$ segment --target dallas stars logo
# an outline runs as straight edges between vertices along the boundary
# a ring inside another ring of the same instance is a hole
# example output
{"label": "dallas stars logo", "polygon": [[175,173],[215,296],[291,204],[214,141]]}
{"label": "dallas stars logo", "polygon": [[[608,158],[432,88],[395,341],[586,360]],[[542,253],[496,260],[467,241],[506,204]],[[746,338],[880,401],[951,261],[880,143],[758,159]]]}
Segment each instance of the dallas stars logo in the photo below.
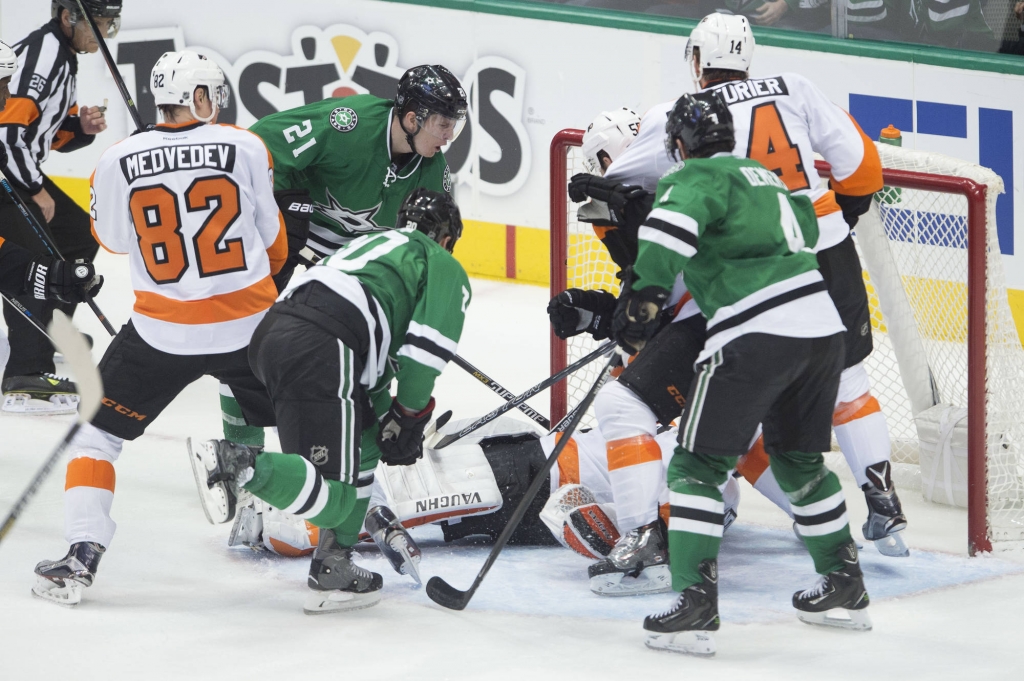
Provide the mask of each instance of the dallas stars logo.
{"label": "dallas stars logo", "polygon": [[381,203],[363,210],[351,210],[341,205],[327,188],[326,193],[327,204],[314,202],[318,213],[332,221],[346,231],[359,234],[380,231],[380,227],[374,222],[374,217],[381,207]]}

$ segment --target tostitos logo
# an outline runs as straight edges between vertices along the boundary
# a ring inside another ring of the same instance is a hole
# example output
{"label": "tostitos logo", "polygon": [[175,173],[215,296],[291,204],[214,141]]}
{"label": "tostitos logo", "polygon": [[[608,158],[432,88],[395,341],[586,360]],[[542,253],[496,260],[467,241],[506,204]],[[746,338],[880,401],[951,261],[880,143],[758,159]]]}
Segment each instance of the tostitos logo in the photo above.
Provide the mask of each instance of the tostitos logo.
{"label": "tostitos logo", "polygon": [[357,125],[358,121],[358,117],[356,113],[353,109],[346,107],[338,107],[333,110],[330,115],[330,122],[333,127],[340,132],[345,133],[354,129]]}

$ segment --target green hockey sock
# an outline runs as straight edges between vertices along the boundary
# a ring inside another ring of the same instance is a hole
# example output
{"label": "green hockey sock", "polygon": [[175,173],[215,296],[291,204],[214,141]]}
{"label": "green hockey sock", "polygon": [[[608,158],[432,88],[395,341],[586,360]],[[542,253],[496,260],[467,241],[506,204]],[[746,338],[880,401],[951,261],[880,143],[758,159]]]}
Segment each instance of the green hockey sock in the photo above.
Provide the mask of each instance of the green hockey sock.
{"label": "green hockey sock", "polygon": [[[338,544],[344,547],[348,547],[353,546],[358,543],[360,533],[370,501],[369,495],[364,498],[356,500],[353,509],[339,525],[332,528],[335,532]],[[315,520],[310,521],[316,524]]]}
{"label": "green hockey sock", "polygon": [[770,455],[771,468],[781,488],[789,497],[797,530],[808,549],[818,573],[824,575],[842,568],[844,564],[837,554],[840,547],[852,539],[849,527],[844,496],[839,479],[824,464],[822,454],[793,451]]}
{"label": "green hockey sock", "polygon": [[240,406],[235,398],[229,394],[230,390],[225,385],[221,385],[220,406],[221,404],[223,429],[225,439],[240,444],[263,447],[265,443],[264,428],[247,425]]}
{"label": "green hockey sock", "polygon": [[256,457],[253,478],[245,485],[245,489],[274,507],[302,518],[319,527],[332,528],[342,526],[361,506],[363,515],[366,510],[366,503],[358,504],[356,486],[338,481],[324,479],[311,464],[299,455],[268,452],[263,452]]}
{"label": "green hockey sock", "polygon": [[678,592],[703,581],[697,567],[704,560],[717,559],[723,532],[724,502],[718,486],[725,482],[729,470],[734,467],[737,457],[729,457],[702,455],[677,447],[670,463],[667,476],[670,508],[669,533],[669,550],[673,589]]}

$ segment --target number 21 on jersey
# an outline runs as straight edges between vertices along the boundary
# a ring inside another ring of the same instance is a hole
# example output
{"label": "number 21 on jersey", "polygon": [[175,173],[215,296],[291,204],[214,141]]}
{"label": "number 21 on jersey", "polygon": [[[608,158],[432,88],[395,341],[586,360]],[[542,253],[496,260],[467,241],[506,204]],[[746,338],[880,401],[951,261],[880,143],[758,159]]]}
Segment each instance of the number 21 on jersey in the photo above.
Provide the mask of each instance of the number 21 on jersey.
{"label": "number 21 on jersey", "polygon": [[[242,238],[224,240],[227,231],[240,215],[240,198],[238,185],[225,174],[196,179],[184,193],[186,213],[211,211],[192,239],[193,251],[200,277],[214,276],[247,269]],[[178,197],[164,184],[134,189],[130,194],[129,207],[141,254],[150,277],[159,285],[180,281],[190,263],[185,237],[181,232],[183,226]]]}

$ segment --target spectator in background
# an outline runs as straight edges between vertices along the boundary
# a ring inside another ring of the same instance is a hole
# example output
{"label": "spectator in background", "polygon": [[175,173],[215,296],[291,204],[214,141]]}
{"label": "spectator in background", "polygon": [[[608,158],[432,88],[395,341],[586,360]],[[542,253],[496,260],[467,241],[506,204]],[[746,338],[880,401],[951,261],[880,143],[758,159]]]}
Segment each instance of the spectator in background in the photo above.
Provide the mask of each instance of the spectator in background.
{"label": "spectator in background", "polygon": [[[1024,22],[1018,27],[1018,33],[1016,41],[1008,40],[1002,42],[999,52],[1020,55],[1024,55]],[[1014,5],[1012,10],[1018,21],[1024,21],[1024,0],[1019,0]]]}
{"label": "spectator in background", "polygon": [[847,38],[888,41],[916,42],[917,34],[915,27],[916,23],[912,11],[912,0],[842,0],[845,2],[847,19]]}
{"label": "spectator in background", "polygon": [[982,13],[981,0],[913,0],[912,10],[916,18],[919,41],[928,44],[960,49],[992,52],[996,51],[998,44]]}

